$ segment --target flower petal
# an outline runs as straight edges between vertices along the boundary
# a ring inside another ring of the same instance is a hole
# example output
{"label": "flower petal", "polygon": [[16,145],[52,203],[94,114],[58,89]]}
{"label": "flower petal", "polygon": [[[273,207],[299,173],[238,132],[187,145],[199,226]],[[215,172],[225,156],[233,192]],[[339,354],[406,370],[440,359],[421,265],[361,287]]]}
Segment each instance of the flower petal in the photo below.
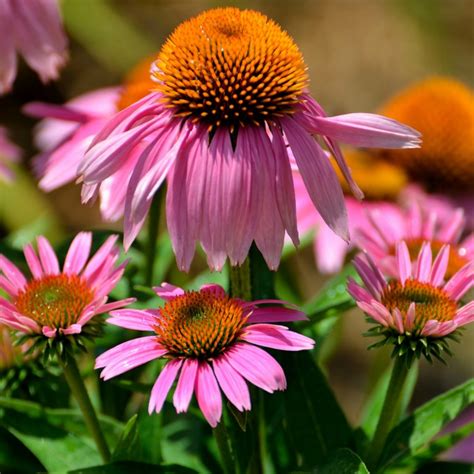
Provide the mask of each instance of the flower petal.
{"label": "flower petal", "polygon": [[182,359],[171,359],[165,366],[160,373],[152,389],[148,409],[148,413],[151,414],[155,411],[160,412],[166,399],[167,395],[175,380],[183,361]]}
{"label": "flower petal", "polygon": [[59,264],[55,253],[51,245],[45,237],[39,236],[37,239],[38,248],[39,256],[45,275],[56,275],[60,273]]}
{"label": "flower petal", "polygon": [[186,412],[189,406],[194,389],[199,363],[197,359],[185,359],[183,363],[177,386],[174,393],[173,399],[173,403],[176,409],[177,413]]}
{"label": "flower petal", "polygon": [[204,416],[210,425],[215,428],[220,421],[222,414],[222,398],[216,378],[209,364],[205,361],[199,363],[195,384],[196,397],[200,408]]}
{"label": "flower petal", "polygon": [[313,348],[315,344],[313,340],[305,336],[292,331],[286,327],[272,324],[257,324],[246,327],[241,339],[247,342],[258,345],[271,348],[288,351],[292,351],[309,350]]}
{"label": "flower petal", "polygon": [[84,267],[89,257],[92,241],[92,234],[89,232],[80,232],[75,237],[70,246],[66,256],[63,268],[63,272],[67,274],[79,274]]}

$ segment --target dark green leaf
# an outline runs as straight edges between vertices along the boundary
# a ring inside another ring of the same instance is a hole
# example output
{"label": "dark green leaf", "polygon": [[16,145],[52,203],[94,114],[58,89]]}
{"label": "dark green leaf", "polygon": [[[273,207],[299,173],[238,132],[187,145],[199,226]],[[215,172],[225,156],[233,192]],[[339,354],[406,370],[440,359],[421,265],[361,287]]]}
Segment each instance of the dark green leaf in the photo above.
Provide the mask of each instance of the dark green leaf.
{"label": "dark green leaf", "polygon": [[422,468],[416,471],[416,474],[474,474],[474,465],[466,463],[448,462],[435,462],[426,465]]}
{"label": "dark green leaf", "polygon": [[303,310],[308,316],[311,323],[318,322],[347,310],[355,306],[355,302],[347,291],[347,279],[350,275],[355,279],[359,278],[352,264],[347,264],[341,272],[329,280],[318,293],[315,297],[303,306]]}
{"label": "dark green leaf", "polygon": [[140,450],[139,445],[139,438],[137,428],[137,421],[138,415],[134,415],[128,421],[112,454],[112,461],[135,460],[139,459]]}
{"label": "dark green leaf", "polygon": [[160,465],[127,461],[121,461],[119,462],[115,462],[105,465],[100,465],[83,469],[69,471],[69,474],[129,474],[140,473],[144,474],[148,473],[165,474],[194,474],[198,472],[196,470],[174,464],[166,464]]}
{"label": "dark green leaf", "polygon": [[330,455],[327,462],[321,467],[316,470],[316,474],[370,474],[364,463],[354,452],[347,448],[343,448],[336,451]]}
{"label": "dark green leaf", "polygon": [[294,449],[301,461],[301,466],[310,467],[315,465],[328,456],[330,452],[336,449],[352,445],[352,431],[324,375],[308,352],[294,353],[285,356],[285,365],[288,382],[288,387],[285,398],[286,417],[290,436],[293,441]]}
{"label": "dark green leaf", "polygon": [[465,408],[474,401],[474,378],[467,382],[437,397],[415,410],[413,414],[402,421],[399,425],[394,428],[390,434],[380,460],[380,467],[383,468],[401,461],[405,458],[413,455],[424,446]]}
{"label": "dark green leaf", "polygon": [[[94,443],[89,434],[85,425],[80,411],[72,409],[49,409],[33,402],[11,399],[0,397],[0,406],[3,410],[0,422],[7,430],[27,447],[39,460],[49,472],[61,471],[98,464],[101,462]],[[120,423],[107,417],[99,417],[104,433],[110,445],[115,445],[123,427]]]}

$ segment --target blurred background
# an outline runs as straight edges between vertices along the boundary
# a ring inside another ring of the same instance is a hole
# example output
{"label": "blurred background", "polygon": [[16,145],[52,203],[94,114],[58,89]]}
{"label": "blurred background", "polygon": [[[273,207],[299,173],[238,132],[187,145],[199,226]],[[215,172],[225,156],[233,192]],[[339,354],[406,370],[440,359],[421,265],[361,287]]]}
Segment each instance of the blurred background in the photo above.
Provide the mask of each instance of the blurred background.
{"label": "blurred background", "polygon": [[[13,184],[0,184],[0,234],[18,247],[40,232],[57,241],[77,230],[112,227],[101,223],[97,208],[80,206],[80,186],[70,185],[48,194],[38,191],[29,163],[35,151],[32,141],[32,131],[35,121],[21,114],[21,106],[34,100],[62,103],[81,93],[101,87],[121,84],[127,72],[143,58],[158,52],[163,41],[181,21],[211,7],[231,5],[259,10],[275,20],[293,36],[303,53],[309,70],[312,94],[330,114],[353,112],[374,112],[390,97],[409,84],[433,75],[447,75],[462,81],[472,87],[474,76],[474,2],[470,0],[352,0],[234,1],[221,2],[200,0],[63,0],[61,4],[66,28],[70,41],[70,59],[57,82],[44,86],[32,71],[22,64],[12,93],[0,99],[0,124],[9,128],[11,139],[24,150],[24,158]],[[362,313],[355,311],[347,314],[325,346],[325,358],[332,383],[351,420],[356,420],[374,374],[388,363],[388,355],[381,351],[367,352],[369,341],[361,335],[367,328]],[[474,375],[474,330],[467,329],[461,345],[452,346],[456,355],[448,361],[448,366],[422,364],[419,383],[413,403],[418,404]],[[283,271],[295,279],[302,300],[312,297],[325,280],[316,272],[311,245],[290,256],[283,264]]]}

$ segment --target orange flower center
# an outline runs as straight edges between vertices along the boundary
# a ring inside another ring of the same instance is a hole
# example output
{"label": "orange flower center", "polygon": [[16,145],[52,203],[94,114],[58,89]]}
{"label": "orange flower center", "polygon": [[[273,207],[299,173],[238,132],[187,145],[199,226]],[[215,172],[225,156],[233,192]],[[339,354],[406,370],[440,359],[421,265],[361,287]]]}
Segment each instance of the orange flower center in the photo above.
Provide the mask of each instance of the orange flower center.
{"label": "orange flower center", "polygon": [[76,275],[69,275],[61,274],[59,275],[52,275],[30,281],[24,290],[18,294],[14,303],[19,313],[29,317],[36,321],[41,326],[48,326],[52,328],[66,328],[72,324],[76,323],[86,306],[93,301],[94,294],[83,278]]}
{"label": "orange flower center", "polygon": [[208,291],[197,292],[193,291],[169,300],[160,310],[161,316],[157,318],[157,322],[154,329],[158,337],[159,343],[166,347],[171,355],[177,357],[183,357],[208,358],[217,356],[237,340],[246,321],[244,310],[238,301],[227,296],[218,296]]}
{"label": "orange flower center", "polygon": [[234,8],[217,8],[205,12],[179,25],[163,46],[156,63],[159,70],[155,73],[156,88],[164,94],[165,103],[175,110],[176,115],[206,123],[210,129],[221,126],[228,126],[232,131],[235,127],[252,124],[260,125],[274,117],[291,114],[308,82],[306,70],[302,55],[291,37],[274,22],[259,12]]}
{"label": "orange flower center", "polygon": [[[456,246],[451,244],[450,247],[449,257],[447,270],[445,276],[447,280],[458,271],[468,262],[468,259],[461,254],[461,250]],[[406,241],[411,260],[415,261],[417,258],[425,240],[420,238],[416,239],[407,239]],[[446,243],[434,240],[433,240],[430,242],[433,258],[435,258]],[[390,253],[395,256],[395,245],[392,245]]]}
{"label": "orange flower center", "polygon": [[428,283],[423,283],[416,280],[408,279],[403,286],[399,281],[391,281],[383,292],[381,300],[382,304],[390,311],[398,308],[405,320],[408,309],[411,303],[416,303],[414,328],[422,328],[428,320],[436,320],[442,322],[452,320],[455,316],[457,309],[456,302],[451,299],[443,289],[435,287]]}

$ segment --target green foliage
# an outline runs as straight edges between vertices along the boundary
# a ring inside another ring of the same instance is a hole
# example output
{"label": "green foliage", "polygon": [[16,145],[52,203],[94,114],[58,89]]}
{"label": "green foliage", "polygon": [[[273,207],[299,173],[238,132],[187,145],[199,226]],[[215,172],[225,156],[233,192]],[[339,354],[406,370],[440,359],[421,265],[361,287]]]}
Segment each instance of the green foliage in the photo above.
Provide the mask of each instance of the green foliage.
{"label": "green foliage", "polygon": [[363,461],[353,452],[349,449],[343,448],[332,453],[327,462],[321,467],[316,469],[316,474],[369,474],[369,472]]}
{"label": "green foliage", "polygon": [[69,471],[69,474],[123,474],[138,473],[175,474],[193,474],[197,472],[195,470],[174,464],[168,464],[160,465],[145,463],[126,461],[122,461],[118,462],[114,462],[106,465],[100,465],[83,469]]}
{"label": "green foliage", "polygon": [[433,399],[415,410],[412,415],[405,419],[393,429],[388,438],[379,463],[379,471],[403,461],[408,457],[414,456],[438,433],[465,408],[474,401],[474,379],[471,380]]}

